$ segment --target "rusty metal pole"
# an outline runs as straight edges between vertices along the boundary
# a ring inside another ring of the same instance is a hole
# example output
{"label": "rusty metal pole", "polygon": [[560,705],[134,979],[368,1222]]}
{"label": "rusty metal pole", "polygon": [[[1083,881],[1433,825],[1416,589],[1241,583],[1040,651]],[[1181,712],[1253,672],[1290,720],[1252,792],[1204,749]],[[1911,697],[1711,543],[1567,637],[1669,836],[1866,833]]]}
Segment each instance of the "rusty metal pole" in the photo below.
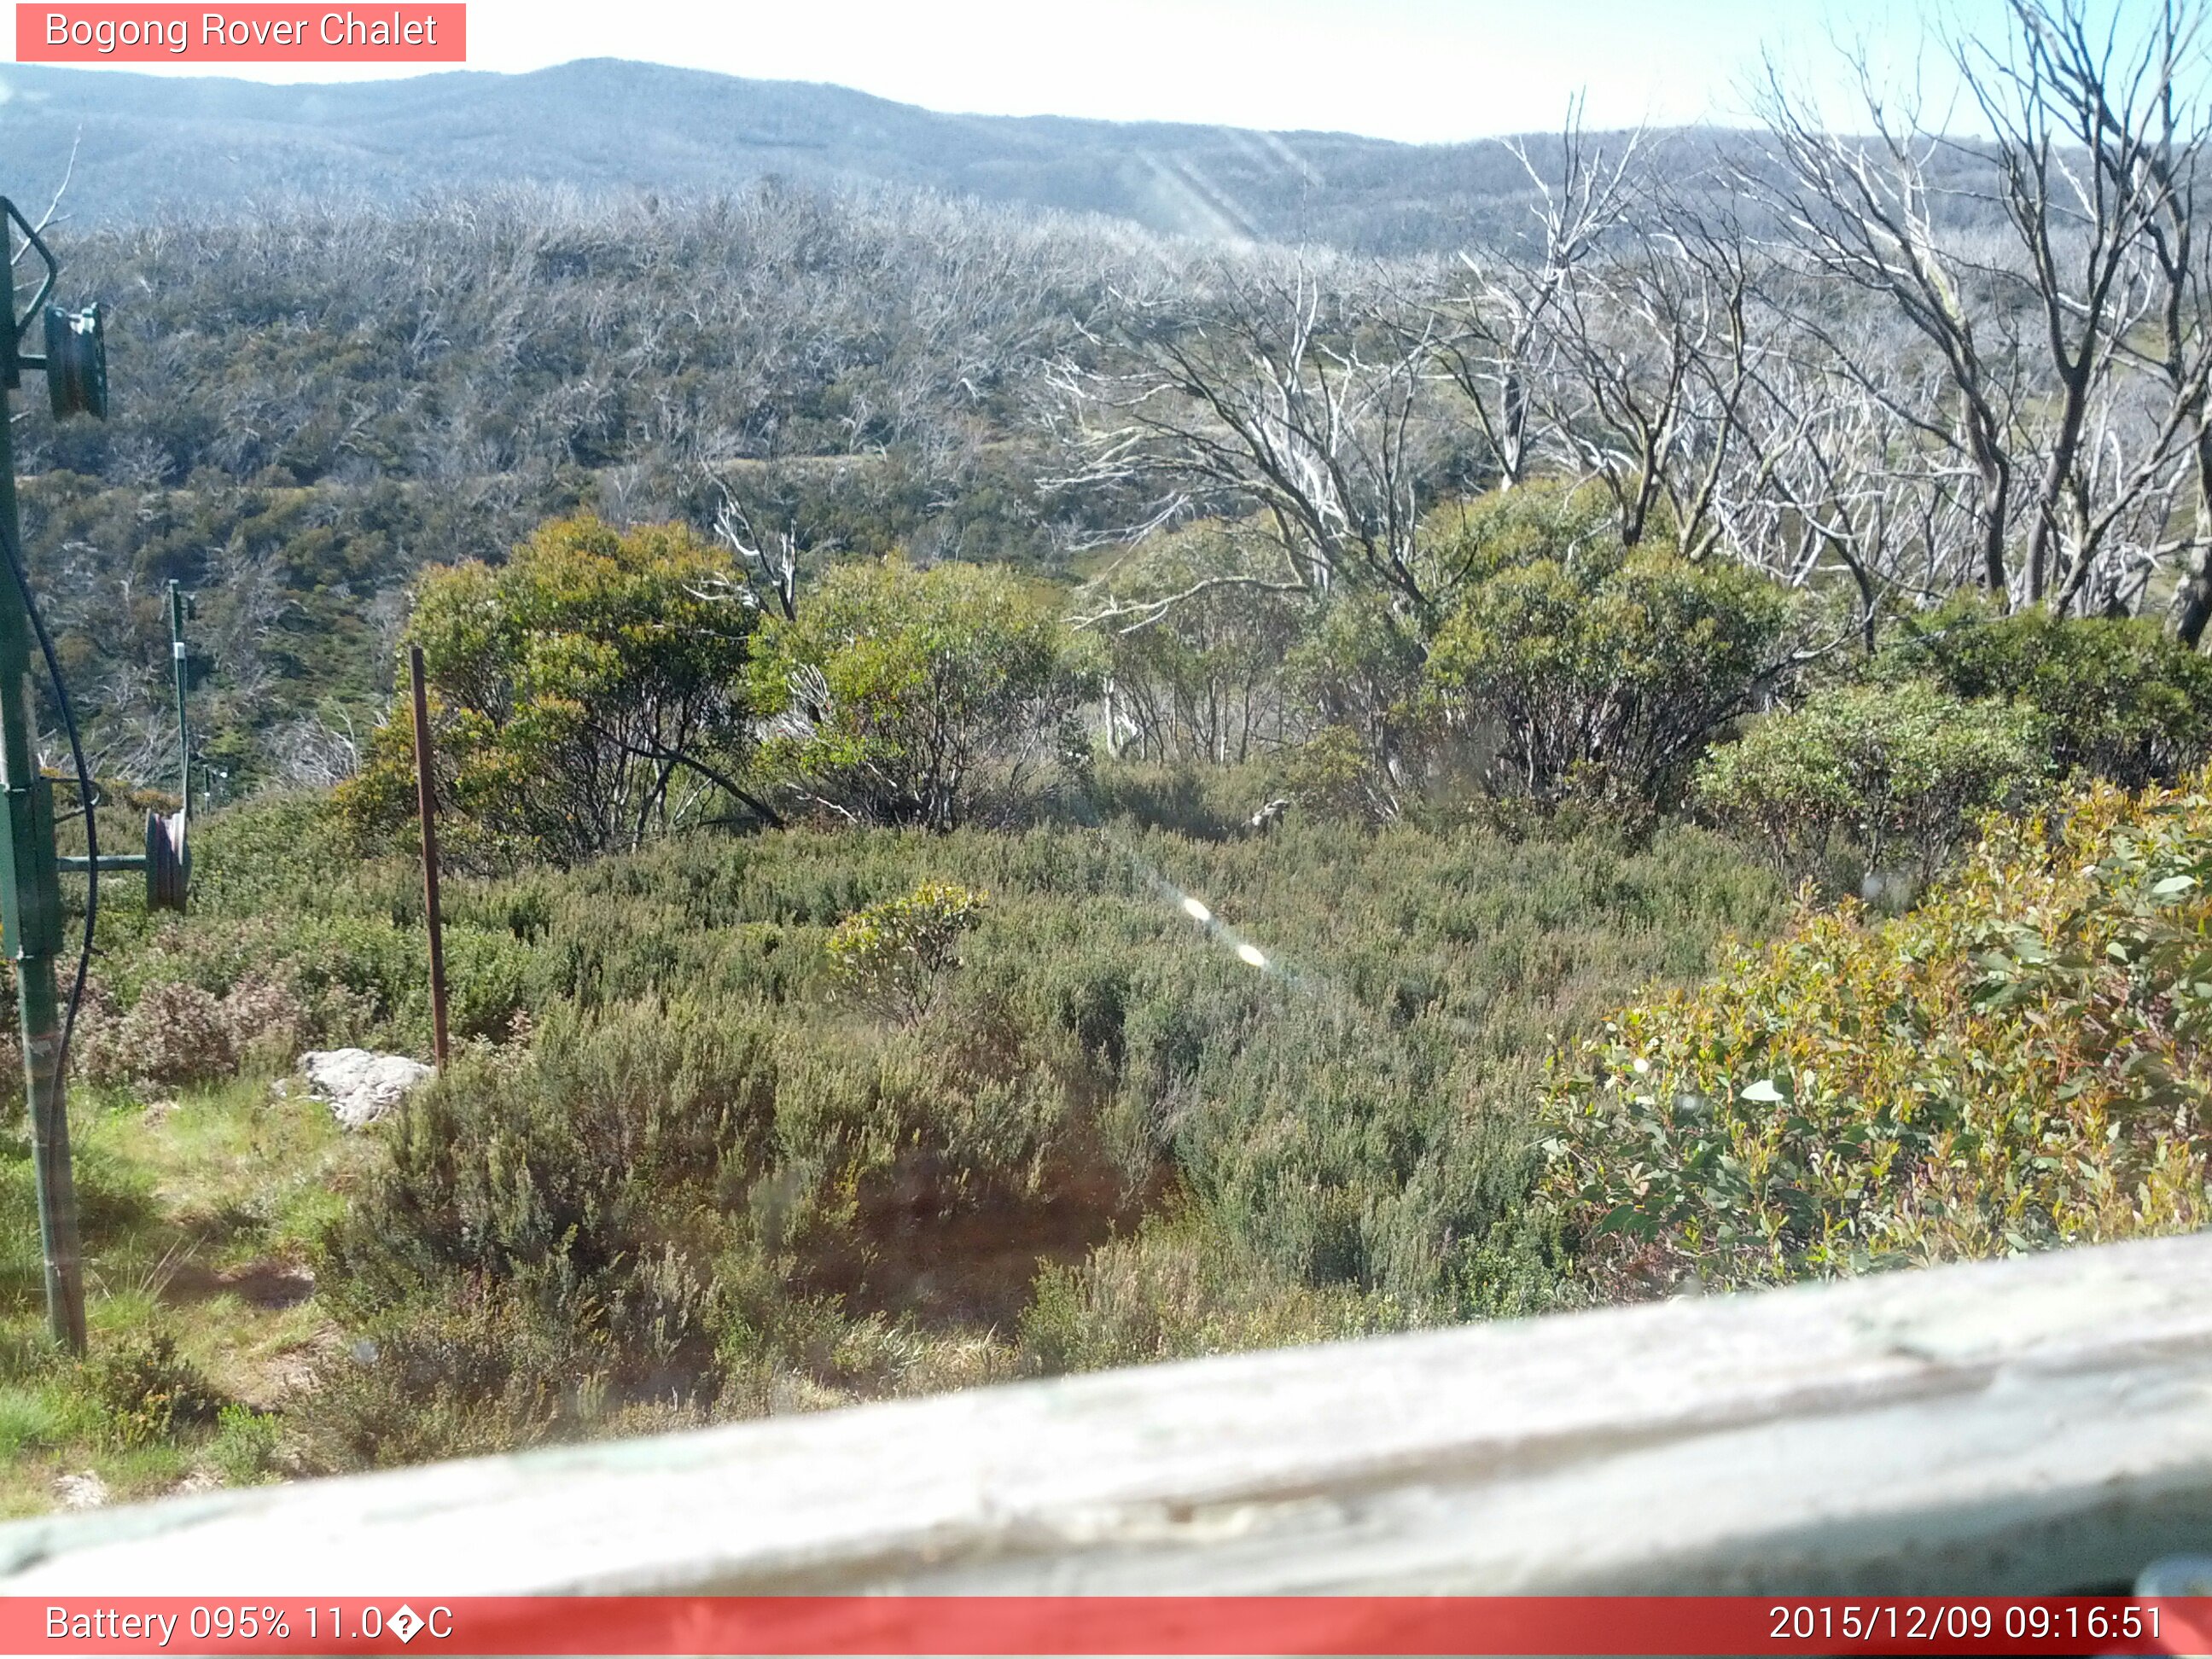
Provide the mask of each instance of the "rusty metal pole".
{"label": "rusty metal pole", "polygon": [[432,747],[428,712],[424,655],[420,646],[410,647],[410,662],[428,947],[434,1060],[442,1073],[448,1060],[448,1031],[439,883],[439,859],[434,826],[435,805]]}

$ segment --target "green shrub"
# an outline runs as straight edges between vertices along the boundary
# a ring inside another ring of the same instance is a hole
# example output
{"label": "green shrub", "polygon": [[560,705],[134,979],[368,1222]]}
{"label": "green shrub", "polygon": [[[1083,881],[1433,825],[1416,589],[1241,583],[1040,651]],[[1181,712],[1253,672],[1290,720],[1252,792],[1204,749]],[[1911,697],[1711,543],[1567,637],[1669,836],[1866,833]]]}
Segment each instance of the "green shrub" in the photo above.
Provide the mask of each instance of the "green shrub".
{"label": "green shrub", "polygon": [[345,1349],[325,1361],[313,1390],[287,1415],[309,1468],[325,1472],[388,1467],[524,1449],[558,1435],[589,1432],[604,1420],[604,1355],[592,1345],[571,1343],[507,1295],[434,1282],[404,1305],[362,1324]]}
{"label": "green shrub", "polygon": [[[1540,1054],[1644,984],[1702,975],[1723,931],[1765,932],[1783,915],[1781,883],[1722,836],[1669,825],[1641,842],[1401,820],[1375,827],[1297,811],[1265,838],[1223,833],[1273,785],[1261,770],[1167,775],[1108,763],[1097,788],[1200,832],[1152,828],[1133,805],[1092,825],[1039,823],[1018,831],[792,829],[771,836],[673,838],[578,867],[448,883],[448,968],[467,978],[471,1023],[527,1012],[529,1043],[472,1044],[374,1136],[317,1271],[318,1295],[349,1340],[284,1421],[309,1467],[402,1462],[971,1382],[1036,1368],[1538,1309],[1565,1293],[1555,1231],[1529,1204]],[[357,1009],[345,1036],[380,1047],[424,1044],[419,869],[405,856],[295,859],[327,831],[295,803],[215,815],[202,840],[211,881],[187,928],[118,908],[104,965],[124,1005],[160,982],[192,983],[222,1003],[257,978],[290,986],[310,1025]],[[883,1023],[847,1006],[827,943],[840,921],[932,883],[991,895],[988,924],[958,934],[959,961],[917,1018]],[[0,1188],[21,1232],[33,1230],[27,1174]],[[87,1206],[124,1201],[87,1166]],[[36,1310],[34,1257],[9,1293]]]}
{"label": "green shrub", "polygon": [[224,1403],[198,1368],[178,1352],[173,1335],[158,1329],[126,1339],[117,1346],[97,1353],[88,1364],[88,1382],[94,1395],[109,1417],[113,1435],[125,1447],[138,1447],[168,1440],[181,1428],[199,1426],[215,1420]]}
{"label": "green shrub", "polygon": [[218,1413],[216,1432],[207,1450],[207,1460],[230,1486],[256,1485],[272,1478],[276,1473],[282,1437],[280,1419],[273,1413],[258,1412],[240,1403],[224,1405]]}
{"label": "green shrub", "polygon": [[[671,1399],[706,1410],[731,1389],[733,1353],[750,1370],[828,1364],[827,1350],[789,1355],[781,1344],[811,1338],[787,1316],[816,1297],[854,1299],[855,1314],[903,1297],[982,1306],[995,1292],[988,1282],[965,1292],[945,1242],[986,1213],[1018,1235],[1060,1180],[1074,1102],[1061,1074],[1078,1066],[1067,1046],[1042,1041],[1004,1012],[974,1001],[872,1037],[836,1024],[781,1023],[764,1006],[728,1003],[623,1004],[590,1018],[556,1010],[520,1058],[460,1062],[407,1102],[392,1133],[390,1160],[326,1243],[324,1278],[339,1307],[377,1346],[373,1362],[334,1370],[328,1442],[351,1456],[386,1432],[413,1446],[431,1427],[395,1423],[407,1397],[441,1401],[443,1443],[477,1446],[588,1431],[599,1410]],[[596,1393],[580,1406],[572,1379],[587,1375]],[[757,1340],[732,1347],[740,1327]]]}
{"label": "green shrub", "polygon": [[[328,798],[275,797],[212,814],[196,830],[193,906],[190,915],[150,915],[127,902],[102,903],[99,994],[80,1024],[78,1054],[91,1074],[106,1082],[220,1077],[238,1067],[282,1069],[304,1048],[352,1045],[427,1054],[430,1036],[420,865],[409,854],[367,854],[352,845]],[[447,884],[447,963],[452,1027],[461,1037],[503,1041],[519,1012],[547,995],[545,963],[532,948],[531,906],[544,901],[530,880],[478,884],[458,877]],[[138,1005],[154,993],[192,1002],[198,1054],[185,1064],[157,1017],[158,997],[126,1041],[120,1029]],[[191,987],[217,1005],[211,1022],[197,997],[163,988]]]}
{"label": "green shrub", "polygon": [[1412,1315],[1386,1297],[1370,1297],[1344,1284],[1311,1285],[1200,1223],[1163,1219],[1127,1237],[1101,1245],[1079,1266],[1045,1265],[1021,1322],[1019,1340],[1024,1368],[1042,1373],[1091,1370],[1359,1336],[1407,1326]]}
{"label": "green shrub", "polygon": [[1804,874],[1820,869],[1845,845],[1875,872],[1909,863],[1922,883],[1931,878],[1966,839],[1981,812],[2023,803],[2040,789],[2046,767],[2045,724],[2038,715],[1992,699],[1967,704],[1920,682],[1892,685],[1832,688],[1815,694],[1800,708],[1768,715],[1753,724],[1743,740],[1711,753],[1696,775],[1698,803],[1718,821],[1764,842],[1784,867]]}
{"label": "green shrub", "polygon": [[1310,592],[1293,590],[1279,550],[1249,526],[1206,522],[1149,538],[1099,581],[1100,592],[1085,605],[1103,612],[1118,607],[1102,633],[1108,653],[1117,744],[1130,759],[1240,763],[1281,737],[1285,661],[1309,622],[1316,603]]}
{"label": "green shrub", "polygon": [[865,1002],[898,1019],[911,1022],[927,1013],[936,999],[941,978],[957,963],[960,938],[976,926],[988,902],[987,895],[949,882],[924,882],[905,895],[864,908],[842,920],[830,933],[825,945],[836,975]]}
{"label": "green shrub", "polygon": [[836,567],[799,604],[797,621],[770,621],[747,679],[754,705],[769,724],[760,761],[764,773],[800,805],[845,820],[948,830],[987,808],[1005,809],[1036,775],[1064,758],[1063,726],[1099,686],[1095,644],[1075,638],[1059,613],[1004,569],[947,563],[922,570],[893,557]]}
{"label": "green shrub", "polygon": [[1349,745],[1362,761],[1357,792],[1362,812],[1378,820],[1397,817],[1411,793],[1426,785],[1438,722],[1421,697],[1429,624],[1427,618],[1403,614],[1374,593],[1357,591],[1332,594],[1285,660],[1285,680],[1310,733],[1317,733],[1333,750]]}
{"label": "green shrub", "polygon": [[[424,650],[445,826],[441,850],[456,863],[500,866],[520,857],[566,863],[639,843],[659,832],[751,807],[740,782],[747,744],[740,684],[757,611],[741,599],[730,557],[680,524],[619,532],[586,514],[545,523],[500,567],[473,562],[424,574],[406,638]],[[416,756],[404,667],[391,716],[371,733],[362,772],[336,792],[340,810],[361,836],[380,836],[407,824],[416,808]]]}
{"label": "green shrub", "polygon": [[1225,768],[1187,762],[1161,764],[1117,760],[1101,763],[1095,769],[1082,817],[1103,823],[1124,818],[1138,828],[1168,830],[1194,840],[1217,842],[1229,838],[1269,794],[1279,780],[1266,763]]}
{"label": "green shrub", "polygon": [[1789,594],[1769,580],[1721,560],[1696,562],[1592,534],[1472,582],[1460,607],[1439,630],[1426,669],[1429,699],[1476,750],[1492,792],[1550,804],[1579,794],[1661,805],[1670,798],[1680,774],[1716,733],[1749,706],[1755,687],[1780,671],[1792,610]]}
{"label": "green shrub", "polygon": [[140,1080],[160,1086],[173,1086],[227,1076],[235,1068],[236,1053],[232,1028],[217,998],[194,984],[167,981],[149,988],[126,1014],[98,1019],[88,1025],[79,1052],[85,1073],[96,1081],[118,1084]]}
{"label": "green shrub", "polygon": [[1778,945],[1742,948],[1708,984],[1622,1012],[1559,1071],[1552,1092],[1553,1161],[1547,1186],[1570,1218],[1586,1280],[1607,1296],[1662,1293],[1693,1278],[1711,1285],[1746,1285],[2195,1228],[2204,1224],[2212,1094],[2212,775],[2181,791],[2130,797],[2106,785],[2069,796],[2047,816],[1995,823],[1961,872],[1905,917],[1874,925],[1853,906],[1808,915]]}
{"label": "green shrub", "polygon": [[1386,774],[1378,767],[1370,749],[1351,726],[1330,726],[1284,754],[1280,775],[1288,799],[1312,811],[1373,824],[1387,822],[1398,810],[1398,799]]}
{"label": "green shrub", "polygon": [[2212,761],[2212,659],[2175,641],[2151,618],[2059,618],[2040,606],[2001,615],[1985,600],[1967,595],[1911,622],[1903,636],[1884,649],[1874,666],[1877,678],[1932,678],[1955,697],[1970,700],[2001,698],[2041,717],[2053,768],[2060,776],[2078,771],[2132,788],[2178,781]]}

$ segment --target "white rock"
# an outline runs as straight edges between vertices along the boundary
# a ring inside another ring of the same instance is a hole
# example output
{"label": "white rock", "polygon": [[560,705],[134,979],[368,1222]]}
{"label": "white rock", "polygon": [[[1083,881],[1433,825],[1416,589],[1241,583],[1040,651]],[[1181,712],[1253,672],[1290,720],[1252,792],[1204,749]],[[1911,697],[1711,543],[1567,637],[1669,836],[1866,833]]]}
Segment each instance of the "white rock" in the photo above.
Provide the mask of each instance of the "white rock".
{"label": "white rock", "polygon": [[357,1048],[310,1052],[301,1056],[300,1068],[306,1074],[309,1094],[329,1103],[338,1122],[349,1128],[360,1129],[382,1118],[411,1091],[434,1073],[434,1068],[408,1056],[378,1053]]}
{"label": "white rock", "polygon": [[102,1479],[94,1472],[88,1471],[82,1474],[65,1474],[58,1477],[54,1484],[56,1494],[64,1510],[80,1510],[101,1507],[108,1502],[109,1491]]}

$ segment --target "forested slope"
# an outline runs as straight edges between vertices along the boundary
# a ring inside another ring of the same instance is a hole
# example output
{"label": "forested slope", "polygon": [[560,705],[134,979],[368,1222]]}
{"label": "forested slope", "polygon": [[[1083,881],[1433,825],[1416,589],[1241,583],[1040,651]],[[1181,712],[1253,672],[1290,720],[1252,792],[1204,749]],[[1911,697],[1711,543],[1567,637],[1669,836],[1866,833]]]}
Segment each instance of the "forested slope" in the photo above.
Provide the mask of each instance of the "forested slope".
{"label": "forested slope", "polygon": [[1049,441],[1037,415],[1041,374],[1115,280],[1171,282],[1177,259],[1134,235],[911,198],[836,198],[769,187],[677,215],[637,204],[609,217],[533,195],[407,213],[312,211],[232,227],[174,224],[62,236],[70,288],[109,308],[113,415],[107,423],[25,422],[18,431],[27,543],[106,771],[146,776],[159,771],[167,644],[160,585],[178,579],[198,594],[196,674],[207,689],[208,754],[240,790],[271,776],[325,777],[339,759],[330,745],[367,719],[416,566],[498,556],[544,518],[589,504],[618,522],[681,516],[705,528],[733,498],[769,533],[799,526],[811,558],[887,550],[1054,566],[1054,520],[1101,503],[1067,503],[1041,484]]}

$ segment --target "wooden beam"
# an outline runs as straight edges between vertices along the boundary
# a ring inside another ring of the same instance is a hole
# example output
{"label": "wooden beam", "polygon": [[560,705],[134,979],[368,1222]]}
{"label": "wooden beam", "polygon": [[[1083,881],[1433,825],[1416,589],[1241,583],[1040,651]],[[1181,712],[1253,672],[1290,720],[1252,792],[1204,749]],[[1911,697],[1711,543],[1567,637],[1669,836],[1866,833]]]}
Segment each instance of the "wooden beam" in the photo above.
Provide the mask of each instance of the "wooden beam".
{"label": "wooden beam", "polygon": [[1178,1364],[381,1474],[238,1492],[0,1527],[0,1587],[8,1594],[419,1594],[662,1591],[2045,1593],[2126,1585],[2154,1557],[2212,1541],[2212,1237],[2197,1235],[1749,1296],[1715,1297]]}

